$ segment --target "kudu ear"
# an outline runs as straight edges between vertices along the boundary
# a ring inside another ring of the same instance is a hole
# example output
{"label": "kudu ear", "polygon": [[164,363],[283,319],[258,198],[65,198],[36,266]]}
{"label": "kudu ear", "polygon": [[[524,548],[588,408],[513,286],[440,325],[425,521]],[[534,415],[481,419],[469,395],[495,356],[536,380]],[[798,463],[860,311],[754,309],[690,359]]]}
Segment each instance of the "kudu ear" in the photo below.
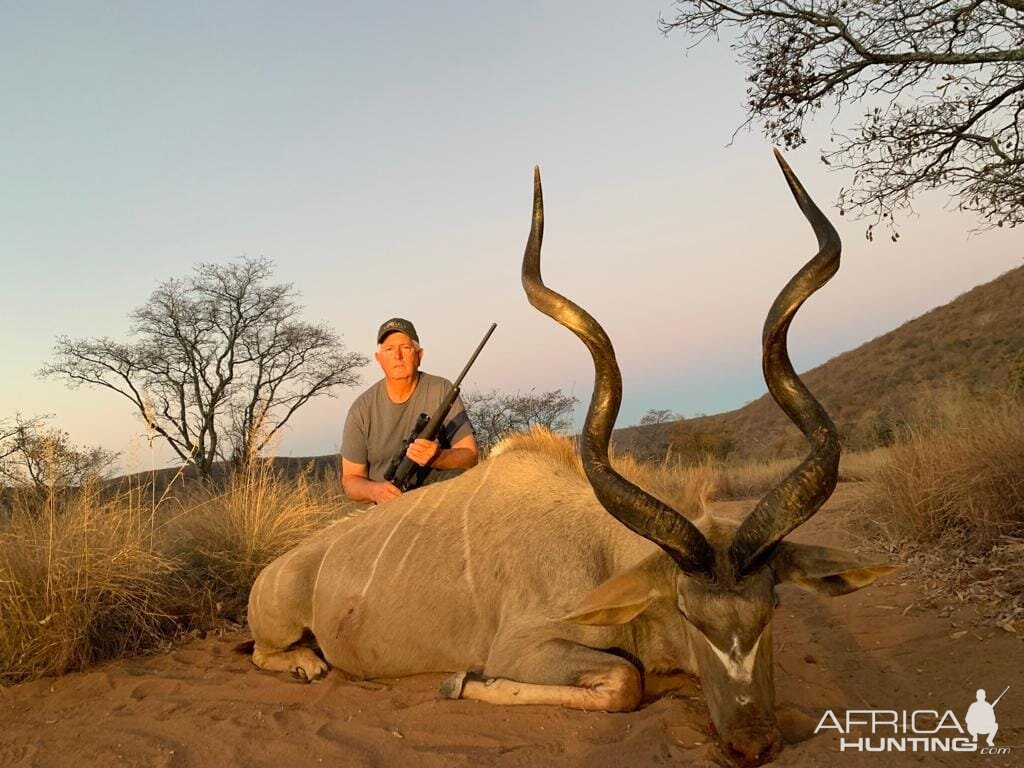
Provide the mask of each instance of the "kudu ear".
{"label": "kudu ear", "polygon": [[876,558],[863,556],[852,552],[826,547],[783,542],[776,549],[771,563],[776,583],[791,582],[806,590],[829,596],[837,596],[851,593],[869,585],[878,578],[897,570],[899,566],[879,562]]}
{"label": "kudu ear", "polygon": [[641,613],[656,599],[671,596],[674,589],[672,581],[664,577],[659,566],[663,557],[658,553],[648,557],[636,566],[610,578],[588,593],[572,612],[554,621],[598,626],[617,625],[629,622]]}

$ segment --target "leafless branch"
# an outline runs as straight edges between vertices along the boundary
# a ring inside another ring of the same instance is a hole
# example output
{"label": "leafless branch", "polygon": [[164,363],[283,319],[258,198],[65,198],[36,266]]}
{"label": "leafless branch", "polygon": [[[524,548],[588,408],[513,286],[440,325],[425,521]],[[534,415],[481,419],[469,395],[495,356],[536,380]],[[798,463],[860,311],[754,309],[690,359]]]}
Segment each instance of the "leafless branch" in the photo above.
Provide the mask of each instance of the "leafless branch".
{"label": "leafless branch", "polygon": [[728,35],[748,75],[745,125],[759,124],[771,140],[790,149],[805,144],[804,124],[827,103],[842,110],[863,110],[855,129],[833,132],[831,149],[822,152],[822,161],[832,167],[853,170],[853,183],[839,195],[840,210],[870,219],[868,238],[877,224],[885,222],[895,240],[894,214],[910,208],[912,199],[924,190],[944,190],[959,208],[977,214],[980,228],[1015,226],[1024,220],[1024,145],[1021,140],[1024,105],[1024,2],[988,0],[802,0],[744,0],[735,3],[712,0],[677,0],[675,19],[660,22],[663,32],[682,30],[698,43]]}

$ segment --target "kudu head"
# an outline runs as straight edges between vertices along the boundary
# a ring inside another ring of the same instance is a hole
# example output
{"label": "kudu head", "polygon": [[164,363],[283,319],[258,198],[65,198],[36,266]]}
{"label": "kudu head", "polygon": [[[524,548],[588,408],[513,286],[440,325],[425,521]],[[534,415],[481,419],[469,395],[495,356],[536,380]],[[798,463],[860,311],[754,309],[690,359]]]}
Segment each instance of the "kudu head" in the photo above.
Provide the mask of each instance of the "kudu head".
{"label": "kudu head", "polygon": [[775,718],[771,626],[776,601],[775,586],[784,580],[827,595],[842,595],[867,585],[894,568],[843,551],[784,542],[785,536],[811,517],[831,495],[837,482],[840,448],[836,427],[794,371],[785,345],[789,326],[800,305],[837,272],[841,247],[838,235],[777,151],[776,156],[794,197],[818,238],[819,251],[785,286],[770,309],[763,330],[763,372],[772,397],[804,434],[812,449],[806,459],[759,503],[739,526],[707,515],[693,521],[623,478],[612,468],[607,448],[621,401],[621,378],[612,346],[602,327],[582,308],[544,285],[540,275],[540,255],[543,232],[543,204],[539,169],[535,169],[533,221],[522,268],[522,281],[531,305],[574,332],[590,350],[595,366],[595,385],[581,438],[582,463],[589,481],[604,508],[632,531],[656,543],[671,561],[674,579],[658,578],[668,560],[660,553],[627,572],[618,574],[592,591],[564,621],[602,625],[630,622],[661,597],[674,600],[690,639],[713,723],[727,755],[742,765],[759,765],[777,756],[782,742]]}

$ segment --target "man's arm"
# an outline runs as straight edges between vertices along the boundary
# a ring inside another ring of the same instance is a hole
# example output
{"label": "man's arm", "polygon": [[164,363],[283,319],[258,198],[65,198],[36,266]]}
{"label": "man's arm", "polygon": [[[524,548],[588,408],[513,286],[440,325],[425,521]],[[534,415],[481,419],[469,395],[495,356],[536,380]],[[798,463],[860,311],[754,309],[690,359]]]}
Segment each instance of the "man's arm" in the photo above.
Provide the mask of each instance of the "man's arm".
{"label": "man's arm", "polygon": [[476,465],[479,461],[478,450],[474,435],[471,433],[458,440],[450,449],[440,449],[438,441],[432,440],[419,439],[410,444],[406,455],[413,461],[422,467],[430,463],[431,468],[440,470],[455,469],[468,469]]}
{"label": "man's arm", "polygon": [[341,479],[343,490],[348,497],[355,501],[370,501],[380,504],[390,499],[401,495],[401,491],[390,482],[383,481],[379,482],[370,480],[368,476],[368,466],[364,464],[357,464],[342,457],[341,462]]}

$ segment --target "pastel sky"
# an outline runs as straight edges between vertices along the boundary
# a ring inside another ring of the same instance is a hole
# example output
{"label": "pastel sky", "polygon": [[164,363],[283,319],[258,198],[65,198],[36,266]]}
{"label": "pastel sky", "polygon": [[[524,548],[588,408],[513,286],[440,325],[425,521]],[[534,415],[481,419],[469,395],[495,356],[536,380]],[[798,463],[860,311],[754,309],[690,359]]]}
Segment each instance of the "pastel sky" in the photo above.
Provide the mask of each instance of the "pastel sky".
{"label": "pastel sky", "polygon": [[[115,395],[36,378],[58,334],[126,338],[127,316],[163,279],[186,275],[196,263],[262,255],[275,260],[278,279],[300,289],[307,319],[331,322],[352,349],[371,354],[379,322],[396,314],[415,321],[427,353],[424,369],[453,378],[491,321],[500,326],[466,382],[465,389],[567,390],[586,402],[593,382],[589,358],[578,340],[527,305],[517,277],[530,219],[533,164],[542,166],[546,201],[545,280],[592,311],[615,343],[626,386],[619,426],[635,423],[647,408],[667,408],[688,415],[733,409],[760,395],[759,336],[765,312],[780,287],[815,249],[813,235],[791,199],[764,137],[743,131],[727,146],[743,115],[744,75],[726,44],[691,50],[683,35],[661,36],[655,21],[672,12],[669,1],[550,3],[13,2],[5,4],[0,32],[0,349],[0,417],[50,412],[75,441],[123,451],[122,469],[145,468],[165,454],[150,454],[129,403]],[[810,368],[1022,263],[1018,236],[1006,230],[969,237],[972,219],[946,210],[943,198],[921,200],[918,217],[902,222],[900,244],[864,241],[864,222],[839,218],[832,202],[849,178],[817,162],[833,115],[825,114],[810,132],[811,142],[787,158],[844,237],[844,266],[831,284],[805,306],[790,335],[796,367]],[[344,415],[355,391],[306,406],[277,449],[287,456],[336,452]],[[378,379],[379,370],[366,368],[364,384]]]}

